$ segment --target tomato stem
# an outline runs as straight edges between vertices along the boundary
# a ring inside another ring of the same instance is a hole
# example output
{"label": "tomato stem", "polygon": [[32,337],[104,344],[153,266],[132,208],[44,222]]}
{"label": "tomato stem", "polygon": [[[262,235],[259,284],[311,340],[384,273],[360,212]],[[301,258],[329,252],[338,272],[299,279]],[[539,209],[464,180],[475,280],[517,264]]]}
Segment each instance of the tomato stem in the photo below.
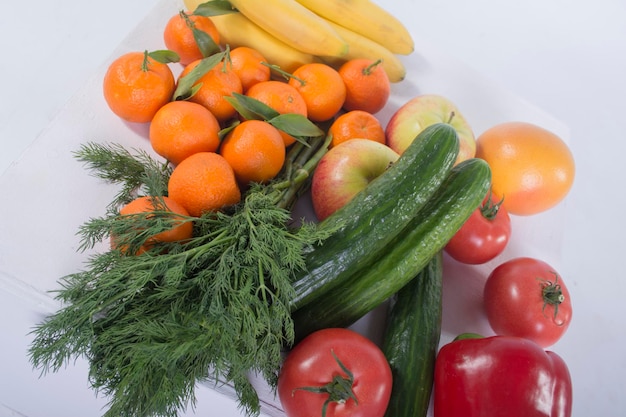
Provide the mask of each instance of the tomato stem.
{"label": "tomato stem", "polygon": [[354,377],[351,371],[341,362],[332,349],[331,348],[331,353],[334,358],[342,370],[347,376],[335,375],[331,381],[324,385],[320,386],[308,386],[296,388],[292,391],[292,396],[295,391],[300,390],[323,394],[328,394],[328,397],[324,403],[322,409],[322,417],[326,417],[326,414],[328,406],[331,402],[336,402],[340,404],[345,404],[349,399],[353,399],[357,405],[358,404],[358,400],[352,389],[354,382]]}
{"label": "tomato stem", "polygon": [[558,311],[559,305],[566,300],[561,287],[558,283],[559,276],[555,271],[551,271],[555,276],[555,281],[543,280],[538,278],[542,283],[542,296],[544,303],[541,311],[545,314],[545,309],[547,305],[554,305],[554,314],[553,319],[557,325],[563,325],[563,322],[559,323],[556,322]]}
{"label": "tomato stem", "polygon": [[492,197],[493,196],[490,190],[485,202],[480,208],[482,216],[488,220],[493,220],[496,216],[505,198],[500,199],[500,201],[496,203],[493,202]]}

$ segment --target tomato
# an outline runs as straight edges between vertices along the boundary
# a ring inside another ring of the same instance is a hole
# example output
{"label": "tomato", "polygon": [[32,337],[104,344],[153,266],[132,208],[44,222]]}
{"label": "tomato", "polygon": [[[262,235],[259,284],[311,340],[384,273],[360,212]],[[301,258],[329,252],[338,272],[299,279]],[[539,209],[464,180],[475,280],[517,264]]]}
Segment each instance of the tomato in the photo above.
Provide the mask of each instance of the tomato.
{"label": "tomato", "polygon": [[545,262],[534,258],[526,257],[512,259],[501,264],[494,269],[487,278],[484,289],[484,306],[489,323],[496,334],[522,337],[532,340],[544,348],[552,345],[558,341],[569,327],[572,315],[572,306],[569,292],[563,280],[553,267]]}
{"label": "tomato", "polygon": [[391,369],[383,353],[377,345],[363,335],[349,329],[339,328],[329,328],[314,332],[299,342],[287,356],[279,374],[277,389],[282,406],[287,417],[382,417],[386,410],[391,393],[392,381]]}
{"label": "tomato", "polygon": [[447,244],[445,250],[451,257],[460,262],[468,264],[482,264],[491,260],[503,252],[510,239],[511,231],[511,223],[509,214],[502,206],[502,201],[495,203],[491,192],[485,199],[482,205],[475,210],[468,219]]}

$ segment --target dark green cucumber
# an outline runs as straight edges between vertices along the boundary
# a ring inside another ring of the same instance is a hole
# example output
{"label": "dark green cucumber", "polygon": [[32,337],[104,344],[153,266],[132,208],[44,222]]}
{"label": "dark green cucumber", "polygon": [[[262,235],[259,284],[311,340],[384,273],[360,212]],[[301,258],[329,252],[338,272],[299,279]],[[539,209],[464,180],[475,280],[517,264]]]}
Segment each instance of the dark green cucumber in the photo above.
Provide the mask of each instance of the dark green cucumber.
{"label": "dark green cucumber", "polygon": [[346,205],[320,223],[320,227],[328,227],[337,231],[321,245],[313,248],[305,254],[306,268],[294,282],[294,286],[297,296],[293,301],[294,308],[307,304],[316,298],[321,293],[342,282],[344,278],[362,266],[362,262],[371,259],[372,254],[385,249],[388,243],[414,216],[417,211],[428,201],[450,172],[458,154],[459,144],[456,132],[450,125],[442,123],[430,126],[420,133],[399,159],[382,174],[371,182]]}
{"label": "dark green cucumber", "polygon": [[297,340],[314,331],[329,327],[347,327],[378,306],[408,283],[428,262],[436,253],[440,251],[482,201],[490,186],[491,172],[485,161],[480,159],[471,159],[462,162],[455,166],[444,183],[422,209],[393,240],[388,243],[386,250],[377,257],[366,256],[371,262],[360,270],[354,269],[351,275],[341,280],[339,284],[320,295],[316,301],[307,304],[292,312]]}
{"label": "dark green cucumber", "polygon": [[438,252],[421,272],[406,285],[392,298],[385,328],[383,334],[382,349],[391,367],[393,379],[392,391],[385,417],[425,417],[428,411],[434,377],[434,366],[441,333],[442,309],[442,291],[443,265],[442,252]]}

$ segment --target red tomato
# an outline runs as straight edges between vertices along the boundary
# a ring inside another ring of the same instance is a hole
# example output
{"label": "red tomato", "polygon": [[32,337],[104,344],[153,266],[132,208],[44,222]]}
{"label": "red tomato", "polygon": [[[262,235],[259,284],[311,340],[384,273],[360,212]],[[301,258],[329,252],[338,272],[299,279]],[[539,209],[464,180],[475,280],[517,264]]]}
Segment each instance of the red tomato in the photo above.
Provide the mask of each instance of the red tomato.
{"label": "red tomato", "polygon": [[483,264],[498,256],[505,248],[509,242],[511,231],[510,217],[507,211],[501,206],[501,202],[494,203],[490,194],[479,208],[477,208],[459,230],[446,245],[445,250],[450,256],[460,262],[468,264]]}
{"label": "red tomato", "polygon": [[348,329],[340,328],[329,328],[314,332],[297,344],[286,358],[279,374],[277,389],[282,406],[287,417],[382,417],[386,410],[391,393],[392,381],[391,369],[382,351],[372,341],[360,334]]}
{"label": "red tomato", "polygon": [[570,323],[572,315],[572,308],[570,295],[566,286],[559,274],[549,264],[537,259],[526,257],[520,257],[505,262],[494,269],[487,279],[484,289],[484,303],[488,320],[495,334],[502,335],[523,337],[534,341],[544,348],[552,345],[558,341],[566,331]]}

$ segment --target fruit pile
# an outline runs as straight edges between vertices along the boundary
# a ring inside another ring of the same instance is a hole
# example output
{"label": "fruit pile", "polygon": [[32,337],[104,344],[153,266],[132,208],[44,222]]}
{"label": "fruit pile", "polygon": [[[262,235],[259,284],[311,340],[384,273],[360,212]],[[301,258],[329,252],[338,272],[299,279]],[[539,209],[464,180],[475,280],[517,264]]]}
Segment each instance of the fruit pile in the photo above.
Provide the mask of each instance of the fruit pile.
{"label": "fruit pile", "polygon": [[[398,56],[413,53],[414,45],[411,35],[398,19],[376,3],[369,0],[343,1],[287,0],[272,0],[268,2],[260,2],[252,0],[238,0],[227,2],[205,2],[201,0],[184,0],[187,10],[211,17],[219,31],[223,42],[235,47],[245,45],[259,51],[271,62],[290,72],[303,64],[320,61],[337,67],[349,59],[360,58],[382,61],[382,65],[391,82],[398,82],[405,78],[406,70]],[[224,13],[232,12],[234,7],[238,13]]]}
{"label": "fruit pile", "polygon": [[[560,138],[537,125],[515,121],[495,125],[475,138],[470,122],[450,99],[436,94],[419,95],[400,106],[384,127],[376,115],[388,104],[392,83],[403,81],[406,71],[397,55],[413,52],[413,40],[399,21],[371,1],[245,0],[185,0],[186,9],[171,16],[163,30],[164,50],[125,53],[110,64],[103,80],[103,94],[110,110],[126,122],[147,124],[150,146],[160,159],[132,155],[118,148],[84,147],[81,158],[124,186],[106,218],[92,220],[82,228],[85,248],[108,235],[112,250],[95,258],[89,270],[65,278],[60,296],[69,306],[39,326],[30,355],[36,366],[56,368],[76,352],[88,352],[94,386],[113,395],[108,415],[175,415],[180,405],[194,400],[192,385],[208,376],[233,383],[243,410],[250,416],[259,413],[258,397],[246,374],[254,371],[276,388],[287,417],[361,415],[374,417],[426,415],[434,386],[434,416],[479,415],[489,409],[518,409],[523,416],[551,401],[561,417],[571,414],[571,388],[566,366],[555,353],[543,351],[560,340],[571,322],[571,301],[564,280],[551,266],[538,259],[521,257],[500,262],[484,282],[484,312],[497,337],[464,336],[439,350],[444,252],[455,262],[478,266],[500,258],[514,233],[509,216],[533,216],[562,202],[572,186],[575,168],[571,152]],[[500,376],[500,366],[515,364],[516,377],[502,378],[491,390],[503,393],[526,376],[523,387],[508,406],[478,390],[469,405],[464,394],[476,381],[462,373],[458,357],[476,357],[475,365]],[[346,328],[387,300],[391,300],[382,347]],[[294,225],[290,210],[308,189],[318,223]],[[472,346],[481,345],[495,360],[486,361]],[[284,363],[281,350],[289,349]]]}
{"label": "fruit pile", "polygon": [[[354,137],[385,143],[383,127],[374,115],[386,105],[390,92],[390,81],[381,58],[373,60],[361,55],[343,59],[338,67],[318,61],[288,66],[294,69],[290,74],[285,67],[265,58],[269,48],[256,49],[248,44],[236,46],[224,42],[226,32],[213,22],[236,13],[208,17],[201,13],[215,14],[209,3],[202,4],[194,12],[183,11],[171,17],[164,28],[163,38],[167,50],[150,52],[129,52],[111,63],[105,76],[103,85],[106,102],[114,113],[128,122],[150,123],[149,136],[153,150],[175,167],[169,182],[168,195],[185,209],[186,213],[195,216],[240,202],[242,192],[251,182],[267,183],[275,178],[285,165],[287,150],[297,141],[309,147],[309,137],[324,134],[315,124],[326,123],[331,147]],[[176,78],[170,64],[177,62],[184,66]]]}

